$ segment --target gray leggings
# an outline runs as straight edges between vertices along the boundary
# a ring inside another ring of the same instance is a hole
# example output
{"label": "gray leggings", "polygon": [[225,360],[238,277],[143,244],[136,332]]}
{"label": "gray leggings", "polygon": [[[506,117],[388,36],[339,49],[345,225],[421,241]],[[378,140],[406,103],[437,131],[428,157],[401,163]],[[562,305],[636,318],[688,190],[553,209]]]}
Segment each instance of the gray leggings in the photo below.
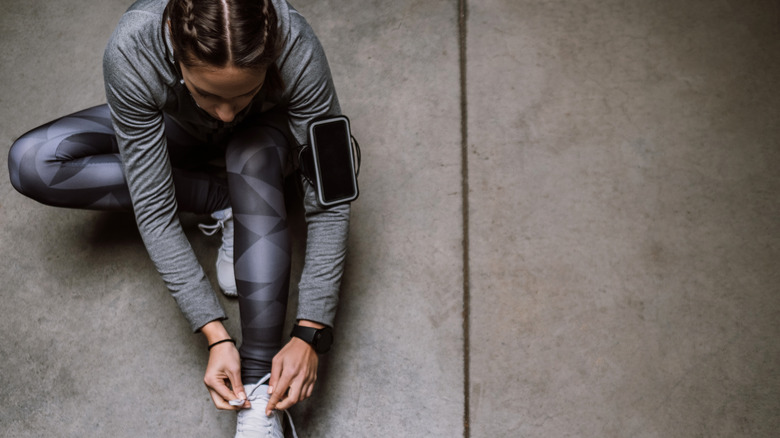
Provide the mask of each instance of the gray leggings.
{"label": "gray leggings", "polygon": [[[225,144],[218,146],[196,140],[166,116],[165,128],[178,206],[183,212],[208,213],[232,206],[235,226],[234,263],[243,339],[240,351],[242,362],[242,376],[245,383],[254,383],[270,371],[272,358],[280,350],[287,303],[290,269],[290,239],[284,200],[284,174],[289,154],[288,141],[280,131],[273,127],[248,123],[241,124]],[[101,105],[56,120],[24,134],[10,148],[8,164],[12,185],[22,194],[47,205],[100,210],[133,210],[107,105]],[[216,176],[221,169],[210,166],[208,162],[221,157],[225,159],[227,180]]]}

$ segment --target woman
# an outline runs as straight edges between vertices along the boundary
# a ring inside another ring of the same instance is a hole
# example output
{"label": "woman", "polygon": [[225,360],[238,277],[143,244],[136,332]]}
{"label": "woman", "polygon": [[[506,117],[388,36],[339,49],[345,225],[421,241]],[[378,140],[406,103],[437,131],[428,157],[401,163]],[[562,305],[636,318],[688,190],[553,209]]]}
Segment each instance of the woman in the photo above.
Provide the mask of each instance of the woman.
{"label": "woman", "polygon": [[[281,344],[290,272],[290,245],[283,194],[283,178],[292,172],[290,149],[306,142],[306,128],[314,118],[341,113],[327,62],[319,42],[304,18],[284,0],[139,0],[124,14],[103,55],[107,104],[58,119],[20,137],[9,151],[9,173],[16,190],[45,204],[76,208],[133,210],[143,240],[154,263],[193,330],[205,334],[210,353],[204,380],[216,408],[239,410],[236,436],[249,436],[268,427],[281,437],[281,412],[311,395],[317,375],[318,353],[327,350],[336,308],[348,236],[349,204],[325,209],[317,203],[314,188],[302,177],[308,234],[305,262],[299,288],[299,305],[294,335],[286,345]],[[226,295],[238,294],[243,342],[239,351],[221,322],[226,317],[176,218],[178,210],[211,214],[218,224],[208,231],[223,230],[223,241],[217,261],[218,283]],[[224,160],[223,170],[213,162]]]}

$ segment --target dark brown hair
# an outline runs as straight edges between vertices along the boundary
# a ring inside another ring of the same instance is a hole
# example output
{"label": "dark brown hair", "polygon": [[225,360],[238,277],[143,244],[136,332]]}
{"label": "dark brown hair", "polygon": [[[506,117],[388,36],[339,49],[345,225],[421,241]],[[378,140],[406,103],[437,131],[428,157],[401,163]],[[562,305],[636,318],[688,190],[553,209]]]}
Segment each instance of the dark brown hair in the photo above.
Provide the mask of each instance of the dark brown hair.
{"label": "dark brown hair", "polygon": [[170,22],[171,39],[176,60],[188,67],[204,66],[225,67],[232,65],[241,68],[260,69],[272,66],[278,57],[277,18],[271,0],[170,0],[163,15],[163,26]]}

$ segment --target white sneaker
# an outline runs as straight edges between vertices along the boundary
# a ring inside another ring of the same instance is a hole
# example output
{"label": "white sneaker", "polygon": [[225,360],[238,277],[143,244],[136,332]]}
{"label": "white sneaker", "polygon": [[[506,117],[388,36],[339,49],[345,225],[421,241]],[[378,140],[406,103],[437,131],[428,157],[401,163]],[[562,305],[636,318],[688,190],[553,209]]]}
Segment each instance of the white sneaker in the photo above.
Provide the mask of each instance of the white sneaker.
{"label": "white sneaker", "polygon": [[292,434],[294,438],[298,438],[295,428],[288,413],[276,410],[274,410],[270,416],[265,416],[265,410],[270,398],[267,381],[269,380],[271,374],[268,374],[256,384],[244,385],[244,389],[248,395],[247,397],[253,407],[247,409],[243,409],[238,412],[235,438],[254,438],[263,437],[284,438],[282,419],[283,414],[287,415]]}
{"label": "white sneaker", "polygon": [[234,236],[234,224],[232,212],[232,208],[216,211],[210,216],[217,221],[214,225],[199,224],[198,226],[204,234],[209,236],[214,235],[217,231],[222,230],[222,244],[219,249],[216,264],[217,279],[220,288],[226,296],[233,297],[237,296],[234,268],[233,250]]}

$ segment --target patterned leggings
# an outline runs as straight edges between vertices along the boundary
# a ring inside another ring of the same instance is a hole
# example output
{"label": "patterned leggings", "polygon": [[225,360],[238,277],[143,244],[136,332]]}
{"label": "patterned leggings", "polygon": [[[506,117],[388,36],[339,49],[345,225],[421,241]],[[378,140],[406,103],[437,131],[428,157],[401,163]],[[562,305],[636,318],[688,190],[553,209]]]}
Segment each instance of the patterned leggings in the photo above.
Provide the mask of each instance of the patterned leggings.
{"label": "patterned leggings", "polygon": [[[283,185],[288,156],[288,141],[279,130],[268,126],[240,126],[222,148],[195,139],[166,116],[165,128],[179,210],[197,213],[209,213],[232,206],[234,218],[234,265],[241,319],[243,341],[240,349],[243,381],[254,383],[270,371],[272,358],[280,349],[288,296],[291,252]],[[10,149],[8,164],[12,185],[22,194],[45,204],[64,207],[104,210],[133,210],[107,105],[101,105],[58,119],[24,134]],[[216,176],[218,169],[207,163],[222,156],[225,160],[227,180]]]}

